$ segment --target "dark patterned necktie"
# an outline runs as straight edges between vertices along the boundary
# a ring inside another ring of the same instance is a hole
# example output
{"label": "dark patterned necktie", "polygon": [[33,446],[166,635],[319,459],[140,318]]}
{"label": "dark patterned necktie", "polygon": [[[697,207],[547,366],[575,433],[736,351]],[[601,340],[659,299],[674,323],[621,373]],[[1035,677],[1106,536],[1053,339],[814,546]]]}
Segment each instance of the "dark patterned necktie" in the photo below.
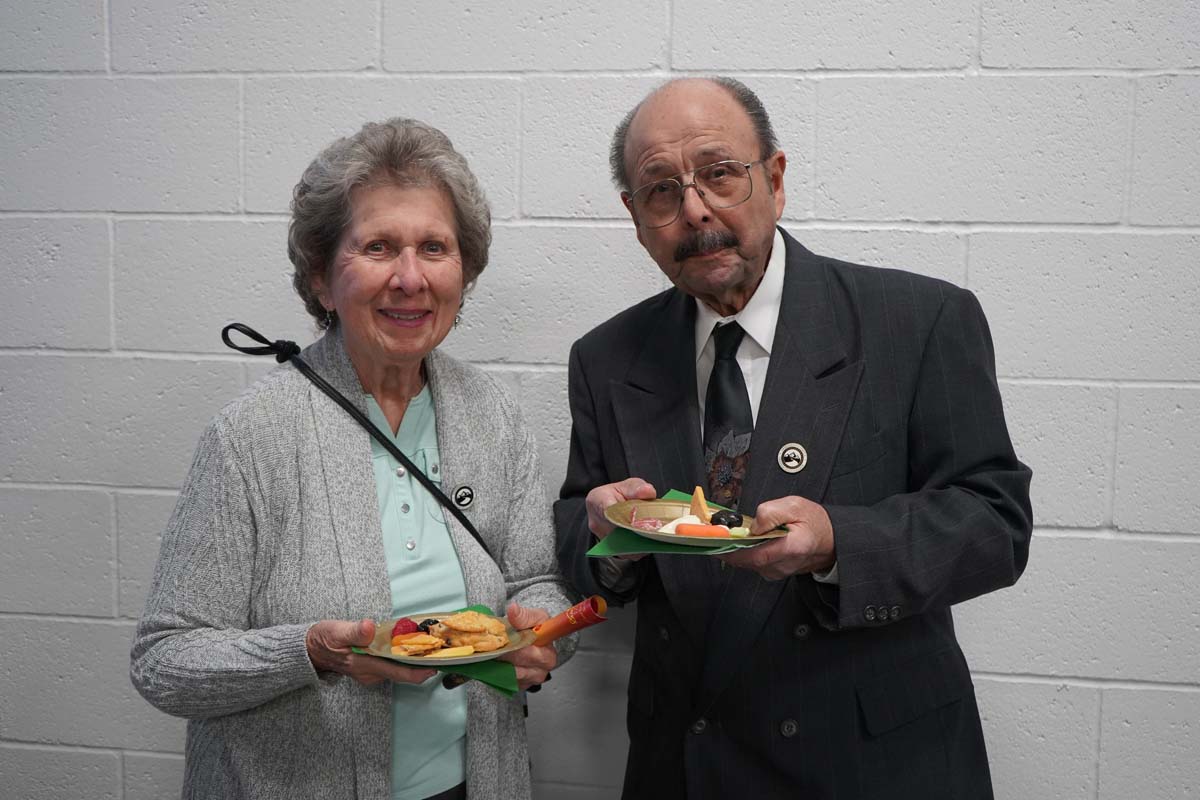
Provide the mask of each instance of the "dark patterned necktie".
{"label": "dark patterned necktie", "polygon": [[736,360],[736,353],[745,333],[737,321],[716,327],[714,331],[715,359],[706,392],[704,432],[705,465],[708,478],[709,499],[714,503],[733,508],[737,507],[748,466],[753,423],[747,388],[741,369]]}

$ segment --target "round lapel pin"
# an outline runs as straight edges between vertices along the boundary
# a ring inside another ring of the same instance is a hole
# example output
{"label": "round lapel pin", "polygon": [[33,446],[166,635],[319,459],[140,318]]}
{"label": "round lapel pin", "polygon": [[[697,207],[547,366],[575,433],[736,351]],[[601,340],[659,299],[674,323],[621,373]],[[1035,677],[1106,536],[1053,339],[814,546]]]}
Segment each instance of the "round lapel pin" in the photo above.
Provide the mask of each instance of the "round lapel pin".
{"label": "round lapel pin", "polygon": [[803,446],[797,443],[787,443],[778,451],[777,462],[779,466],[785,473],[794,474],[799,472],[805,468],[808,458],[807,452]]}
{"label": "round lapel pin", "polygon": [[465,509],[472,505],[475,497],[474,490],[469,486],[463,485],[456,488],[452,494],[452,498],[455,504],[460,508]]}

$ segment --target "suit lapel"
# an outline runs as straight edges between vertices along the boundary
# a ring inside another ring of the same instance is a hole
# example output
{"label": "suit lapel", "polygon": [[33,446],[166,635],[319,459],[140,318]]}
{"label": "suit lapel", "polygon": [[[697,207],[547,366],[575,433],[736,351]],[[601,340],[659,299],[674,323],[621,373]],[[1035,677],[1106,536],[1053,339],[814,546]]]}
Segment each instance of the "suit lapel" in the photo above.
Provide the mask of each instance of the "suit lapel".
{"label": "suit lapel", "polygon": [[[646,331],[645,346],[632,363],[623,381],[611,386],[612,404],[630,475],[649,479],[660,495],[671,489],[688,491],[704,480],[695,367],[695,301],[678,291],[671,291]],[[710,560],[693,556],[655,555],[662,584],[680,620],[696,644],[702,643],[711,606],[707,602],[720,567]]]}
{"label": "suit lapel", "polygon": [[[766,382],[752,440],[750,463],[740,506],[750,516],[762,501],[797,494],[817,501],[822,497],[862,371],[862,362],[850,360],[838,322],[837,311],[825,271],[813,255],[784,232],[787,251],[784,289]],[[703,692],[714,697],[737,670],[741,655],[752,646],[787,582],[765,580],[749,570],[736,570],[731,576],[713,620],[702,680]],[[788,474],[776,462],[781,448],[790,442],[802,445],[808,453],[807,463],[799,473]]]}

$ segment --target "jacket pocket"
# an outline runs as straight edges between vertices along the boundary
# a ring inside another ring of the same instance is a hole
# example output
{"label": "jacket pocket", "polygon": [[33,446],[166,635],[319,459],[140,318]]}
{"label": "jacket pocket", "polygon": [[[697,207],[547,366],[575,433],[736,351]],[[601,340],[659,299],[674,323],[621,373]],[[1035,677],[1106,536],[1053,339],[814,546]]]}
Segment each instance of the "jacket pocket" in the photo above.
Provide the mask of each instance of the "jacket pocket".
{"label": "jacket pocket", "polygon": [[973,689],[969,671],[960,650],[955,647],[909,663],[892,672],[876,676],[867,683],[856,687],[856,693],[867,731],[872,736],[879,736],[960,699]]}
{"label": "jacket pocket", "polygon": [[849,474],[869,466],[883,457],[887,453],[886,440],[886,432],[880,431],[865,440],[861,440],[852,444],[848,441],[843,441],[832,468],[831,479]]}

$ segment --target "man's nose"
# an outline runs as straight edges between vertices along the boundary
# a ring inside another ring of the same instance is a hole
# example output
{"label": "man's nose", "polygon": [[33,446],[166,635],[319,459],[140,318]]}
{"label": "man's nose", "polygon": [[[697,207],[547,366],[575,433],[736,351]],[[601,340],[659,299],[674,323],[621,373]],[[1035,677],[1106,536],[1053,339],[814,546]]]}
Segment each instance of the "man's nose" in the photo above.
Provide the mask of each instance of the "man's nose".
{"label": "man's nose", "polygon": [[[707,204],[704,191],[694,181],[681,186],[681,215],[687,224],[694,226],[708,222],[711,218],[711,210]],[[695,190],[689,193],[689,189]]]}

